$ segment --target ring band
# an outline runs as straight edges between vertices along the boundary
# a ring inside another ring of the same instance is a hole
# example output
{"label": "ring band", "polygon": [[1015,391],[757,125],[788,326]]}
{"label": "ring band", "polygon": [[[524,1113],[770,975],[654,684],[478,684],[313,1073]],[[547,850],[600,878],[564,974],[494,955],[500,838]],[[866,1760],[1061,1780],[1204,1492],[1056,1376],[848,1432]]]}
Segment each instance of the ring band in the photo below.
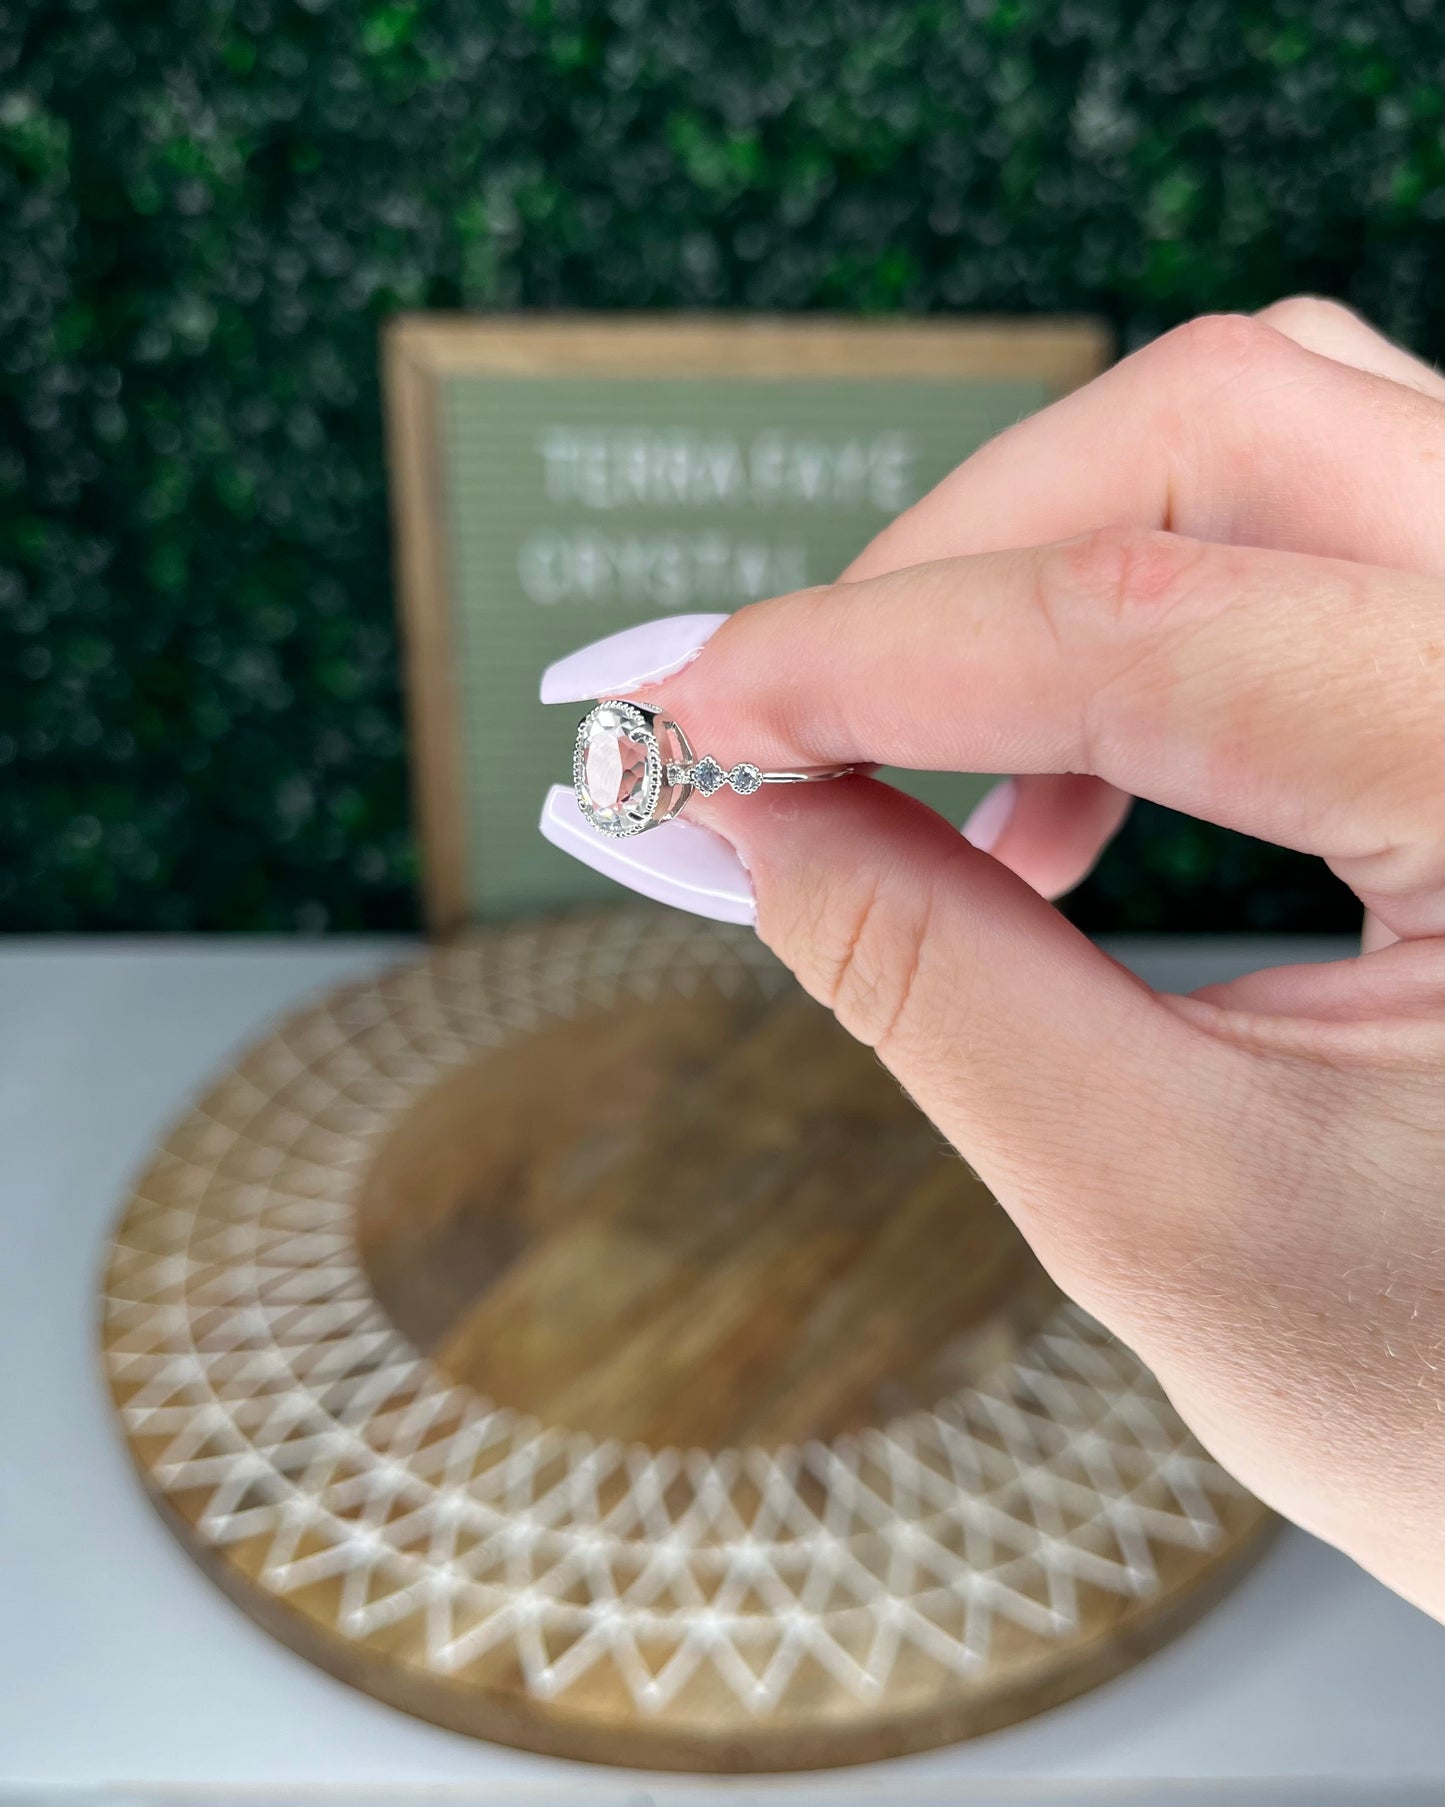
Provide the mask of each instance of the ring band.
{"label": "ring band", "polygon": [[748,761],[726,768],[709,753],[698,758],[680,725],[644,707],[614,699],[599,702],[579,724],[573,762],[574,789],[580,811],[595,830],[616,837],[628,837],[674,819],[694,794],[707,798],[726,787],[743,796],[752,794],[766,784],[800,784],[829,781],[857,771],[853,764],[767,771]]}

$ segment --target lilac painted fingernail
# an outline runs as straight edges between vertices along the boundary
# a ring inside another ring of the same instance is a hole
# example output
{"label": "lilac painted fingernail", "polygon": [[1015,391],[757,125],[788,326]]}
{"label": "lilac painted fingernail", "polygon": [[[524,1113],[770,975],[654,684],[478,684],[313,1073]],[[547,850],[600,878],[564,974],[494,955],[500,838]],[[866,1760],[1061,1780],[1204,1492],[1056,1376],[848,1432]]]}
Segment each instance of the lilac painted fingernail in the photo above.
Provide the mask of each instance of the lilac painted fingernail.
{"label": "lilac painted fingernail", "polygon": [[963,837],[978,850],[985,853],[991,852],[1001,839],[1007,827],[1015,806],[1018,786],[1010,777],[993,786],[974,808],[962,827]]}
{"label": "lilac painted fingernail", "polygon": [[752,887],[742,861],[722,837],[698,824],[680,819],[618,841],[598,833],[584,820],[571,787],[556,784],[549,792],[541,815],[540,832],[549,842],[587,866],[649,898],[718,921],[753,926],[757,920]]}
{"label": "lilac painted fingernail", "polygon": [[629,627],[583,647],[547,667],[540,681],[540,700],[545,704],[624,696],[679,672],[695,657],[727,618],[725,614],[693,614],[667,617]]}

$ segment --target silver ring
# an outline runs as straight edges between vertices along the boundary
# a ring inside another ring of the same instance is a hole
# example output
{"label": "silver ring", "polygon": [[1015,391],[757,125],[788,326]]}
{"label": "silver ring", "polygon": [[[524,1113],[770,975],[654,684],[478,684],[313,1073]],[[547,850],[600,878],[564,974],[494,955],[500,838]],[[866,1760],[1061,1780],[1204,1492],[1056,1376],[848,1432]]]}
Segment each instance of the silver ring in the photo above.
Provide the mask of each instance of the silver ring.
{"label": "silver ring", "polygon": [[613,699],[599,702],[579,723],[573,761],[573,782],[578,807],[593,829],[617,838],[634,835],[674,819],[694,794],[707,798],[726,787],[743,796],[753,794],[765,784],[798,784],[826,781],[846,776],[858,769],[852,764],[767,772],[746,761],[725,768],[710,753],[698,758],[679,724],[644,707]]}

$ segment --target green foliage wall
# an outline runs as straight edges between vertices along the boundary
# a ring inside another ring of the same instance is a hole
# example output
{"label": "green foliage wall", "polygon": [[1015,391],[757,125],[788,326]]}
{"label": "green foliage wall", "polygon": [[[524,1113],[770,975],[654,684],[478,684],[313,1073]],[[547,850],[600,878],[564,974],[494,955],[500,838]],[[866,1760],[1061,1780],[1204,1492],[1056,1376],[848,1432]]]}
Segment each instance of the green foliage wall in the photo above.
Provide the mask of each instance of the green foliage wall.
{"label": "green foliage wall", "polygon": [[[397,688],[376,371],[377,327],[393,310],[426,306],[1102,312],[1131,344],[1196,311],[1254,306],[1299,288],[1340,294],[1419,348],[1439,341],[1440,29],[1433,0],[609,0],[0,0],[0,924],[17,928],[342,927],[412,922],[413,871]],[[1315,868],[1147,811],[1075,906],[1095,925],[1326,926],[1348,915]]]}

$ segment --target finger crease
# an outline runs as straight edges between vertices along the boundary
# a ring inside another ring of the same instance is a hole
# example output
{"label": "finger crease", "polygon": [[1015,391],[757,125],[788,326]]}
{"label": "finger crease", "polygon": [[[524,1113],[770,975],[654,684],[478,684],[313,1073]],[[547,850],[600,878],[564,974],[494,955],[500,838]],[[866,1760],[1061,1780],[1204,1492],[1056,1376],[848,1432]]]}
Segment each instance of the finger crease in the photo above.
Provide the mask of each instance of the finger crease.
{"label": "finger crease", "polygon": [[935,894],[930,886],[921,921],[910,939],[909,956],[905,963],[899,997],[881,1034],[876,1037],[873,1044],[875,1051],[882,1054],[886,1044],[890,1043],[908,1013],[914,992],[922,972],[925,950],[928,946],[935,903]]}

